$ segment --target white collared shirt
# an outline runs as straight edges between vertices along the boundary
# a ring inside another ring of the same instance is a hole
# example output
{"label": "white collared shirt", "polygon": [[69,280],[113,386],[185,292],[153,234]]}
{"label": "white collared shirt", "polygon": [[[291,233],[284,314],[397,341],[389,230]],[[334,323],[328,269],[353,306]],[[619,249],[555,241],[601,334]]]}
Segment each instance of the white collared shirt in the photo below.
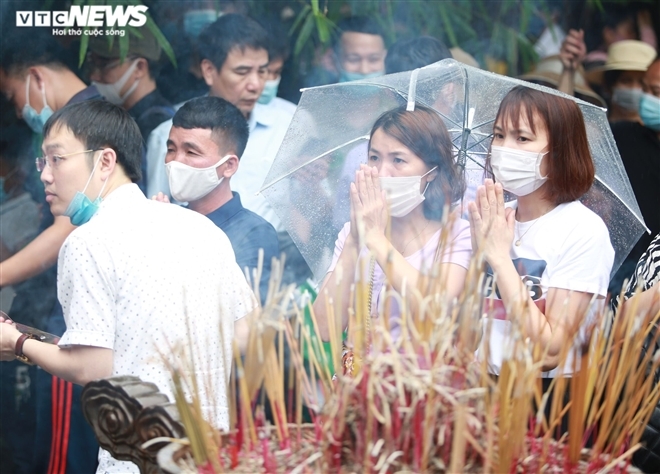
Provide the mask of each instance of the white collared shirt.
{"label": "white collared shirt", "polygon": [[[149,198],[161,192],[171,198],[168,178],[165,166],[165,160],[167,152],[167,142],[172,125],[172,118],[162,123],[152,130],[146,140],[146,160],[147,170],[146,195]],[[174,110],[177,111],[186,101],[173,105]]]}
{"label": "white collared shirt", "polygon": [[[113,349],[113,375],[134,375],[154,384],[173,401],[170,374],[162,360],[160,352],[174,361],[172,348],[181,347],[194,358],[195,373],[200,384],[202,406],[207,418],[219,428],[228,428],[229,421],[226,389],[232,357],[231,345],[234,323],[256,307],[256,300],[235,260],[234,253],[227,237],[214,223],[201,214],[183,208],[146,199],[136,184],[126,184],[116,189],[105,199],[92,219],[72,232],[60,250],[58,264],[58,296],[63,308],[67,328],[59,343],[60,347],[82,345]],[[98,472],[138,472],[136,465],[115,460],[102,450]]]}
{"label": "white collared shirt", "polygon": [[272,224],[278,232],[284,230],[279,218],[266,199],[261,195],[257,195],[264,182],[287,131],[293,115],[282,108],[257,103],[251,113],[248,121],[250,134],[246,148],[241,158],[237,172],[231,179],[231,188],[240,194],[243,206],[258,214]]}

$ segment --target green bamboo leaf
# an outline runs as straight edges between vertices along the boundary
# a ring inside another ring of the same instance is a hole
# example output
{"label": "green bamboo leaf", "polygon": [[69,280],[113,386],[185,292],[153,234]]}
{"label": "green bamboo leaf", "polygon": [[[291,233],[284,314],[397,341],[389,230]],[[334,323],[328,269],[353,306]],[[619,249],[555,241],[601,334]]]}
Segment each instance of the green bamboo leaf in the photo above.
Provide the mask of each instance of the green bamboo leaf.
{"label": "green bamboo leaf", "polygon": [[507,45],[508,43],[507,60],[509,67],[508,74],[514,76],[517,74],[518,52],[518,42],[517,38],[518,32],[508,27],[507,32]]}
{"label": "green bamboo leaf", "polygon": [[[87,51],[89,42],[89,36],[85,35],[83,30],[83,34],[81,38],[81,41],[79,53],[79,63],[78,65],[79,69],[83,65],[86,58]],[[84,28],[85,31],[89,28]]]}
{"label": "green bamboo leaf", "polygon": [[444,3],[440,3],[438,8],[442,21],[444,25],[445,31],[452,46],[457,47],[459,42],[457,41],[453,26],[446,11]]}
{"label": "green bamboo leaf", "polygon": [[149,30],[153,35],[159,44],[174,66],[178,68],[175,54],[169,42],[160,30],[156,24],[151,17],[147,13],[147,21],[146,25]]}
{"label": "green bamboo leaf", "polygon": [[459,27],[465,37],[470,38],[477,38],[478,36],[476,32],[471,25],[467,20],[459,17],[454,17],[452,20],[458,28]]}
{"label": "green bamboo leaf", "polygon": [[320,42],[324,45],[330,41],[330,32],[327,24],[325,21],[326,19],[324,15],[320,14],[314,14],[317,30],[319,37]]}
{"label": "green bamboo leaf", "polygon": [[601,12],[605,11],[601,0],[588,0],[587,3],[590,6],[594,6]]}
{"label": "green bamboo leaf", "polygon": [[119,46],[120,62],[123,62],[127,56],[129,47],[129,34],[127,34],[123,36],[119,36],[118,41]]}
{"label": "green bamboo leaf", "polygon": [[519,32],[527,32],[532,13],[533,9],[533,5],[531,5],[529,0],[522,0],[521,7],[521,18]]}
{"label": "green bamboo leaf", "polygon": [[308,14],[311,9],[310,5],[305,5],[305,7],[301,10],[293,24],[289,32],[289,35],[293,35],[293,34],[307,17]]}
{"label": "green bamboo leaf", "polygon": [[320,13],[319,4],[318,0],[311,0],[311,4],[312,10],[315,16],[319,15]]}
{"label": "green bamboo leaf", "polygon": [[294,55],[298,55],[302,50],[305,44],[311,36],[312,29],[314,25],[314,16],[311,12],[305,20],[295,44],[294,51]]}

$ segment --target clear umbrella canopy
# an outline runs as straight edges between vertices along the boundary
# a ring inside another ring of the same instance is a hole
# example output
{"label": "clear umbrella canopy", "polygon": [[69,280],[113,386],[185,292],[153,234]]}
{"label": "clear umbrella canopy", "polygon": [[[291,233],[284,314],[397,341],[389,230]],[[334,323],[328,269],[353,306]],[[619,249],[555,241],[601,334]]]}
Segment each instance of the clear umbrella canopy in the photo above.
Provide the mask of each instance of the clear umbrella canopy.
{"label": "clear umbrella canopy", "polygon": [[418,70],[383,76],[378,78],[318,87],[304,90],[293,119],[261,191],[274,208],[317,279],[321,279],[329,266],[338,232],[349,219],[349,187],[361,162],[366,164],[369,134],[374,123],[381,114],[398,106],[420,104],[433,108],[442,117],[452,137],[457,162],[465,169],[468,183],[474,185],[483,178],[483,166],[491,141],[493,123],[501,101],[514,86],[521,85],[574,100],[579,105],[585,120],[591,153],[596,167],[596,183],[581,200],[606,222],[616,254],[614,266],[615,271],[646,228],[610,130],[604,109],[563,94],[555,90],[466,66],[449,58]]}

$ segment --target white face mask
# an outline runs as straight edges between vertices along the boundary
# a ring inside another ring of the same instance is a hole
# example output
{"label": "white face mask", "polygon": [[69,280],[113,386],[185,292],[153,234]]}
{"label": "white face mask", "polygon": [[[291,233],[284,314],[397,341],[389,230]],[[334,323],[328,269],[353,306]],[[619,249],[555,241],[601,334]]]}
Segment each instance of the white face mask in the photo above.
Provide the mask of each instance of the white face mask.
{"label": "white face mask", "polygon": [[624,109],[630,111],[638,111],[639,105],[643,92],[641,89],[622,87],[615,87],[613,91],[612,101]]}
{"label": "white face mask", "polygon": [[134,92],[138,85],[139,80],[135,81],[132,86],[128,89],[124,95],[121,95],[121,91],[124,86],[135,69],[136,69],[138,60],[135,60],[118,81],[110,84],[105,84],[92,81],[92,85],[96,87],[100,95],[101,95],[109,102],[115,105],[121,106],[130,95]]}
{"label": "white face mask", "polygon": [[547,176],[543,177],[540,173],[540,166],[543,156],[548,153],[538,153],[504,147],[491,146],[491,164],[496,181],[500,183],[505,190],[517,196],[524,196],[529,194],[541,187],[547,179]]}
{"label": "white face mask", "polygon": [[393,217],[402,217],[408,214],[421,203],[425,200],[424,194],[430,182],[427,182],[424,192],[420,192],[421,179],[437,168],[436,166],[423,175],[419,176],[401,177],[379,177],[381,189],[385,190],[390,208],[390,215]]}
{"label": "white face mask", "polygon": [[213,166],[205,168],[195,168],[176,161],[169,162],[165,165],[172,197],[178,201],[183,202],[193,202],[202,198],[219,186],[223,179],[218,177],[216,169],[227,161],[232,155],[227,155],[221,159]]}

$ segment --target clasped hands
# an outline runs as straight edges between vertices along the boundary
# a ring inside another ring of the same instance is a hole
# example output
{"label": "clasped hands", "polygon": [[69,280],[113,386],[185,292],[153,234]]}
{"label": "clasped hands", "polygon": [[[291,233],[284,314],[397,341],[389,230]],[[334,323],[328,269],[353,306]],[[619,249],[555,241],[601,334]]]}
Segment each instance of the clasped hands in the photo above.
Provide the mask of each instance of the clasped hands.
{"label": "clasped hands", "polygon": [[359,237],[361,231],[367,245],[375,238],[384,236],[389,218],[387,201],[384,190],[381,190],[377,168],[361,164],[356,174],[355,182],[350,184],[351,222],[351,237],[356,244],[360,242]]}
{"label": "clasped hands", "polygon": [[584,41],[584,31],[571,29],[562,43],[559,55],[561,61],[564,68],[574,72],[581,64],[586,56],[587,52],[586,45]]}
{"label": "clasped hands", "polygon": [[494,268],[494,264],[510,258],[510,251],[514,236],[515,216],[515,209],[504,207],[504,192],[501,184],[495,183],[490,179],[486,179],[484,185],[478,187],[475,201],[469,203],[468,206],[473,252],[481,251],[489,264]]}

